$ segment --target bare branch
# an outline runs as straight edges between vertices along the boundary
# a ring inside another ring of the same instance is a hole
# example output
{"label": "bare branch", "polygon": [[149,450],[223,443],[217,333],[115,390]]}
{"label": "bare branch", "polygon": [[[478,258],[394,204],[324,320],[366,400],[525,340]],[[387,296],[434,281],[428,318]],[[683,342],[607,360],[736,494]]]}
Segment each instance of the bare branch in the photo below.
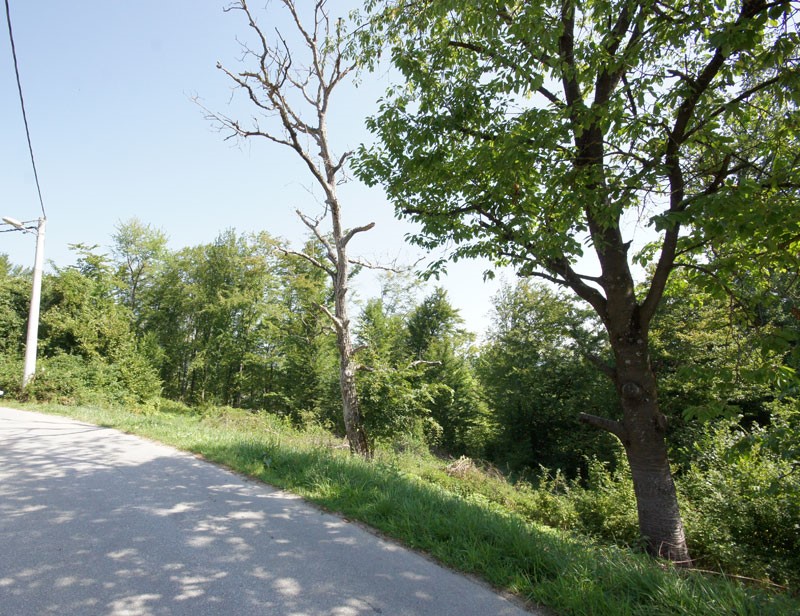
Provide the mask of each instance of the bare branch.
{"label": "bare branch", "polygon": [[295,212],[302,221],[313,233],[317,239],[323,246],[326,250],[326,255],[331,263],[335,266],[338,260],[332,245],[329,241],[321,232],[319,228],[319,220],[311,218],[298,209]]}
{"label": "bare branch", "polygon": [[368,231],[375,227],[375,222],[371,222],[366,225],[354,228],[347,232],[342,239],[342,242],[345,247],[356,234]]}
{"label": "bare branch", "polygon": [[627,440],[627,432],[624,426],[621,422],[614,420],[585,413],[579,413],[579,421],[608,432],[616,436],[621,442]]}
{"label": "bare branch", "polygon": [[304,259],[315,267],[322,270],[333,278],[336,276],[336,272],[333,268],[328,267],[317,259],[308,254],[279,247],[277,250],[283,254],[288,256],[289,255]]}
{"label": "bare branch", "polygon": [[381,265],[372,263],[363,259],[355,258],[348,258],[348,262],[351,264],[366,268],[366,269],[384,271],[399,274],[408,271],[408,268],[401,268]]}
{"label": "bare branch", "polygon": [[332,167],[331,171],[335,174],[339,172],[343,167],[346,161],[353,155],[354,151],[345,151],[341,156],[337,164]]}
{"label": "bare branch", "polygon": [[344,328],[343,322],[329,310],[326,306],[318,303],[314,303],[315,307],[325,314],[330,320],[338,333],[340,333]]}
{"label": "bare branch", "polygon": [[441,366],[443,362],[439,361],[415,360],[410,363],[408,367],[412,368],[423,365],[426,366]]}

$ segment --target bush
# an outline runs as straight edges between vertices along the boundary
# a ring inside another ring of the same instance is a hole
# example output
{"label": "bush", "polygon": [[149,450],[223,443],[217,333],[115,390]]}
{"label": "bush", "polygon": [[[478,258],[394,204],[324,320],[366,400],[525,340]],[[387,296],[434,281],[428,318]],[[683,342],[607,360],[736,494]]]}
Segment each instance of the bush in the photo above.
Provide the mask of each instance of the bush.
{"label": "bush", "polygon": [[524,482],[517,483],[517,489],[529,496],[525,500],[525,506],[523,512],[528,518],[554,528],[565,530],[572,530],[580,527],[579,515],[574,502],[570,495],[573,486],[572,482],[568,481],[560,470],[556,470],[554,475],[542,466],[536,489]]}
{"label": "bush", "polygon": [[20,394],[21,398],[67,405],[89,404],[106,405],[122,405],[130,407],[151,406],[159,395],[160,384],[152,369],[144,363],[121,362],[116,364],[109,364],[98,358],[88,359],[82,356],[66,354],[58,354],[39,361],[35,377]]}
{"label": "bush", "polygon": [[6,396],[16,397],[20,394],[23,369],[23,360],[18,357],[12,357],[0,355],[0,388],[4,391]]}
{"label": "bush", "polygon": [[593,458],[588,461],[588,475],[585,488],[576,479],[569,493],[579,517],[581,531],[605,542],[631,547],[641,546],[636,502],[630,468],[621,446],[617,453],[617,460],[612,471],[608,463]]}
{"label": "bush", "polygon": [[800,473],[797,456],[798,411],[795,404],[775,404],[773,408],[773,420],[770,426],[755,426],[746,431],[733,420],[707,428],[705,435],[696,443],[697,458],[678,483],[684,506],[684,515],[692,554],[701,568],[721,570],[725,572],[769,579],[780,584],[793,585],[800,583]]}
{"label": "bush", "polygon": [[188,415],[196,413],[195,409],[179,401],[170,400],[165,398],[160,398],[158,405],[158,410],[161,412],[182,415]]}

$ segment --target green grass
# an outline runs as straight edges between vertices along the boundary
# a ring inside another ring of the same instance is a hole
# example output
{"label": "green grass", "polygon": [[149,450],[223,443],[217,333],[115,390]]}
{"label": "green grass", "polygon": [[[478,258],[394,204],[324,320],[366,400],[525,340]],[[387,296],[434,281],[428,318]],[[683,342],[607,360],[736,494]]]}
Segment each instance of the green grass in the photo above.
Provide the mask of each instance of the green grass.
{"label": "green grass", "polygon": [[524,496],[503,480],[467,465],[448,471],[448,463],[432,457],[379,451],[372,462],[350,456],[339,440],[322,430],[296,431],[275,417],[227,409],[199,412],[176,411],[139,414],[118,410],[48,405],[18,405],[22,408],[63,415],[151,438],[198,454],[209,460],[293,492],[326,509],[364,523],[413,548],[425,552],[451,568],[479,576],[497,588],[510,591],[527,602],[550,608],[557,614],[596,615],[737,615],[800,614],[800,599],[689,571],[680,571],[629,550],[598,545],[585,538],[534,523],[522,514]]}

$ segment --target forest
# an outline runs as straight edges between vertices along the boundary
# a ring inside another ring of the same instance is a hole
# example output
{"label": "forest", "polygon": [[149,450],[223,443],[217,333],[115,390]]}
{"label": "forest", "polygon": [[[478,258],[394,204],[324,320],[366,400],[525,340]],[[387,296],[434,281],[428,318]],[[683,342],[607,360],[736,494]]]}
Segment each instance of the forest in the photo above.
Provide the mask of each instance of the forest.
{"label": "forest", "polygon": [[[321,428],[343,437],[335,333],[317,304],[331,305],[333,293],[327,277],[303,259],[276,250],[282,242],[264,233],[240,234],[226,229],[213,243],[169,251],[165,233],[135,219],[120,223],[108,249],[75,245],[75,264],[55,267],[44,279],[37,376],[24,391],[20,386],[31,272],[0,260],[0,380],[7,396],[70,405],[121,406],[140,413],[233,407],[281,417],[298,428]],[[611,383],[585,356],[609,354],[598,323],[587,310],[550,286],[524,279],[504,286],[494,299],[490,327],[480,340],[464,329],[458,310],[439,287],[422,298],[414,275],[386,273],[380,296],[360,301],[355,325],[358,363],[358,389],[371,445],[459,459],[463,456],[503,473],[512,483],[536,487],[538,519],[557,528],[573,529],[610,542],[637,547],[638,533],[628,468],[615,437],[577,421],[581,411],[619,418],[619,404]],[[793,585],[798,579],[798,525],[800,521],[800,476],[797,451],[800,420],[793,374],[799,360],[796,279],[776,277],[760,296],[738,304],[716,289],[701,289],[689,275],[674,277],[652,331],[652,357],[669,426],[670,453],[693,554],[704,567]]]}

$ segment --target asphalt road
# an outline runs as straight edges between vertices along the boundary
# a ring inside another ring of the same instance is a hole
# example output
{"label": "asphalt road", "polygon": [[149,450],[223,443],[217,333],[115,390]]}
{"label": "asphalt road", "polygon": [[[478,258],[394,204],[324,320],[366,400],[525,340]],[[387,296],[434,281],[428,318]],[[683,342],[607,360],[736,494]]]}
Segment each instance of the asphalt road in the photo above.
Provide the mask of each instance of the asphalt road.
{"label": "asphalt road", "polygon": [[214,615],[359,616],[363,615],[516,616],[530,614],[492,591],[339,518],[320,511],[295,496],[243,478],[171,448],[112,430],[53,416],[0,408],[0,612],[3,616],[78,615]]}

